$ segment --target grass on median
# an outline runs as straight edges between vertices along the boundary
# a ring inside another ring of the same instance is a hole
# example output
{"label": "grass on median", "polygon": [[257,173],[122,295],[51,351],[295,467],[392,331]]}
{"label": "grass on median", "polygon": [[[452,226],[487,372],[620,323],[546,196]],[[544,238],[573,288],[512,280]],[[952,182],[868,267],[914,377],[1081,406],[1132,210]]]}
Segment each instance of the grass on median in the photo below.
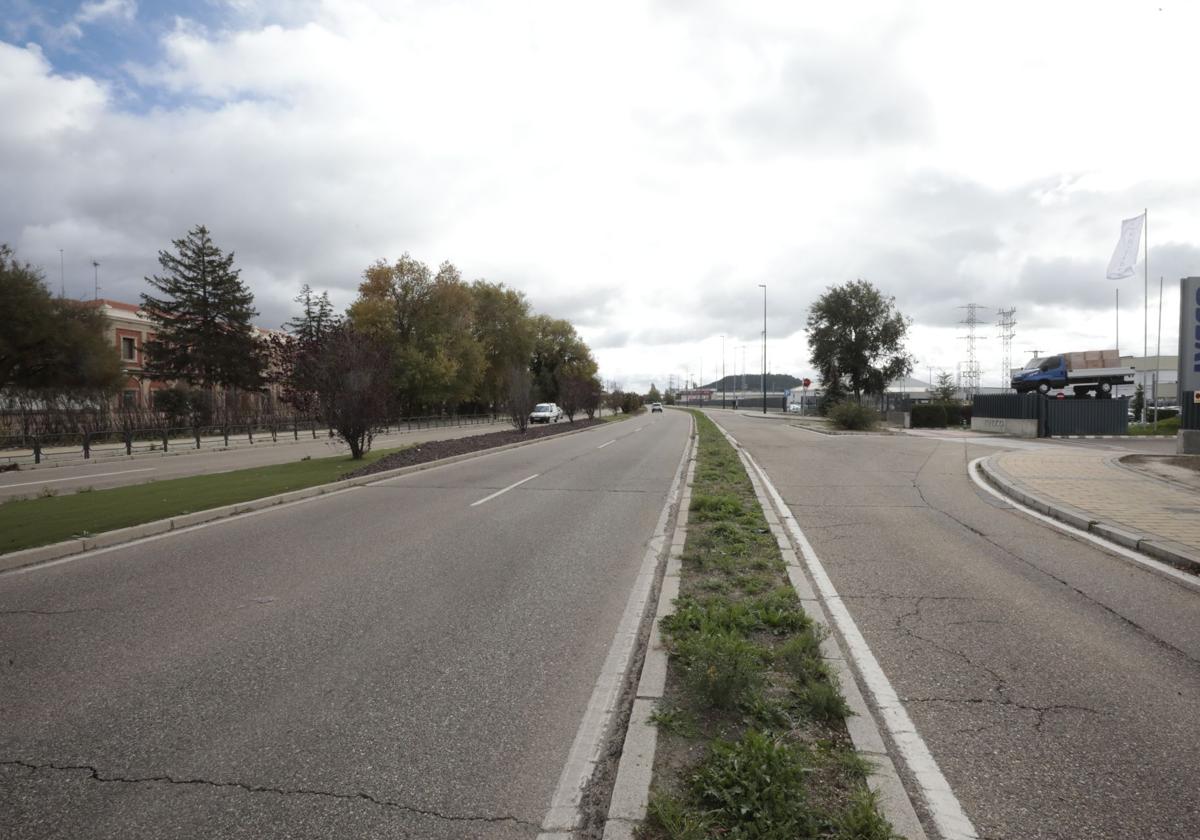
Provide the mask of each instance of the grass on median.
{"label": "grass on median", "polygon": [[833,840],[889,840],[895,836],[865,785],[867,765],[854,751],[843,722],[849,711],[820,655],[821,631],[802,610],[748,478],[735,451],[706,416],[694,411],[699,429],[699,445],[680,593],[674,614],[662,621],[662,634],[671,654],[666,695],[652,718],[660,730],[649,816],[639,835],[646,840],[686,840],[716,836],[731,838],[829,838]]}
{"label": "grass on median", "polygon": [[30,499],[16,499],[0,504],[0,554],[98,533],[337,481],[345,475],[399,449],[385,449],[367,453],[362,460],[354,461],[348,455],[304,460],[262,467],[152,482],[137,485],[58,496],[48,495]]}

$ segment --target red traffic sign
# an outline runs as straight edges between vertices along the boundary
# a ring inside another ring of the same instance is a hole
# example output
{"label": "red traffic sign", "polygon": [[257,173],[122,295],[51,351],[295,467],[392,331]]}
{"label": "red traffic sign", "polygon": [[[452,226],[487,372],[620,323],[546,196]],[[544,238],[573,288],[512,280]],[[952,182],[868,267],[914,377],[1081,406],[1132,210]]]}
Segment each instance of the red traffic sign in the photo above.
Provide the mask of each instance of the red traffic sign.
{"label": "red traffic sign", "polygon": [[810,387],[811,383],[811,378],[804,378],[802,381],[803,387],[806,389]]}

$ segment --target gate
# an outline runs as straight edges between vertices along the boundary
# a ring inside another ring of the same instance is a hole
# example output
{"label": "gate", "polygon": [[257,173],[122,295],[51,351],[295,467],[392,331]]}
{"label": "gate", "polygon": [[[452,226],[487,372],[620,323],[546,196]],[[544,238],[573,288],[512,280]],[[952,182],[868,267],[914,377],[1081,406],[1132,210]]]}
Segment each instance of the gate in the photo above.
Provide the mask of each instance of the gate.
{"label": "gate", "polygon": [[976,395],[973,405],[973,416],[983,418],[1000,418],[1014,420],[1037,420],[1037,437],[1087,435],[1124,435],[1128,433],[1128,410],[1129,398],[1107,399],[1083,398],[1052,398],[1033,393]]}

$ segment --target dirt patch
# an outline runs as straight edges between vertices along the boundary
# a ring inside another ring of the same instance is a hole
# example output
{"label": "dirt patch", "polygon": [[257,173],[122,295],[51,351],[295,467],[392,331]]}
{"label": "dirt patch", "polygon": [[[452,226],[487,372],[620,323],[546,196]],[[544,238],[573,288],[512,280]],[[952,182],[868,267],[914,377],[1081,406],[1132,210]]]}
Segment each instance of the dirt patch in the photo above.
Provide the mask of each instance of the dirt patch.
{"label": "dirt patch", "polygon": [[387,456],[345,475],[344,479],[374,474],[402,467],[425,463],[458,455],[481,451],[509,444],[538,439],[603,424],[605,420],[584,420],[532,426],[523,433],[515,429],[445,440],[424,442]]}
{"label": "dirt patch", "polygon": [[1200,492],[1200,455],[1151,455],[1137,454],[1122,457],[1119,462],[1125,466],[1154,477],[1185,485]]}

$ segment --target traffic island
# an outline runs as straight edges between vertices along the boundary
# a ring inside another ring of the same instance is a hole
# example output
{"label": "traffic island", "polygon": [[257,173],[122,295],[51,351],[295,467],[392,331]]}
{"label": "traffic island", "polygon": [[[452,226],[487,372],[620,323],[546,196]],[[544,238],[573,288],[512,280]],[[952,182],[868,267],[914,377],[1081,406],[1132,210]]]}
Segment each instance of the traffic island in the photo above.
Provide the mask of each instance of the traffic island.
{"label": "traffic island", "polygon": [[[664,591],[677,595],[656,622],[652,645],[666,651],[665,673],[655,680],[643,669],[642,683],[658,683],[662,690],[640,691],[641,715],[636,710],[630,726],[653,731],[647,749],[633,750],[630,763],[652,767],[652,780],[638,837],[647,840],[717,836],[834,838],[838,840],[891,840],[895,835],[866,782],[873,766],[856,751],[846,723],[851,711],[826,652],[826,630],[804,611],[776,540],[736,451],[707,417],[695,411],[700,442],[690,491],[685,539],[678,548],[678,584]],[[614,797],[613,808],[626,808],[619,823],[610,822],[604,837],[633,836],[628,791]]]}
{"label": "traffic island", "polygon": [[1059,454],[1044,452],[1019,451],[1001,453],[976,460],[981,477],[1001,494],[1036,512],[1194,575],[1200,574],[1200,506],[1196,502],[1196,490],[1182,482],[1145,474],[1146,461],[1150,456],[1117,456],[1104,452],[1075,451]]}

